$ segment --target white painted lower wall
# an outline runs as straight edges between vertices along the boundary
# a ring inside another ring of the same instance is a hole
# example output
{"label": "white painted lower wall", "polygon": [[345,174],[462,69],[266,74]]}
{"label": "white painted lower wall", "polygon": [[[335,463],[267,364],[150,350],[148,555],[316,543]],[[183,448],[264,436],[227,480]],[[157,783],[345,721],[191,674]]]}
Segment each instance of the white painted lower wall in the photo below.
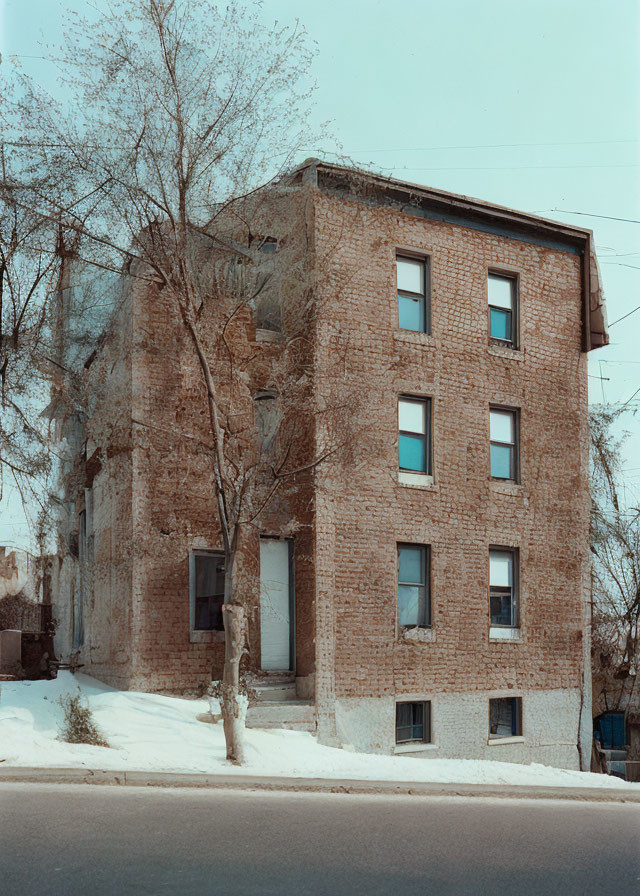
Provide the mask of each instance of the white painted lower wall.
{"label": "white painted lower wall", "polygon": [[[397,698],[403,701],[430,700],[432,744],[407,752],[403,746],[397,751],[418,757],[479,759],[524,763],[535,762],[562,768],[579,769],[577,744],[581,697],[578,689],[544,691],[492,691],[463,694],[405,694]],[[387,754],[396,752],[395,737],[395,697],[336,699],[335,715],[338,737],[342,744],[358,751]],[[515,742],[488,742],[489,712],[489,699],[497,697],[521,697],[523,737]]]}

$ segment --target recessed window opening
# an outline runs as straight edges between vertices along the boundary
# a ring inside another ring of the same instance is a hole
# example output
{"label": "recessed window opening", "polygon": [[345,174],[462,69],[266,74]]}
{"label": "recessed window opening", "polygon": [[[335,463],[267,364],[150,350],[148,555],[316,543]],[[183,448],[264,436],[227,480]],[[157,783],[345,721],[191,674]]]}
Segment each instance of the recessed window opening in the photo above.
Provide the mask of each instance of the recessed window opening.
{"label": "recessed window opening", "polygon": [[517,416],[515,410],[503,409],[494,407],[490,409],[490,459],[491,477],[498,479],[517,481],[518,477],[517,436]]}
{"label": "recessed window opening", "polygon": [[411,743],[431,743],[431,705],[429,701],[424,702],[404,702],[396,704],[396,744]]}
{"label": "recessed window opening", "polygon": [[517,338],[517,279],[512,276],[508,276],[495,273],[488,273],[488,297],[490,337],[507,346],[516,348]]}
{"label": "recessed window opening", "polygon": [[190,583],[191,619],[192,631],[223,631],[224,627],[222,615],[222,606],[224,602],[225,577],[224,560],[224,553],[199,551],[190,553]]}
{"label": "recessed window opening", "polygon": [[398,319],[400,328],[425,333],[429,332],[430,326],[430,315],[428,291],[429,287],[429,268],[427,259],[398,255],[396,259],[398,302]]}
{"label": "recessed window opening", "polygon": [[412,398],[407,396],[399,399],[398,411],[399,425],[399,466],[401,470],[431,474],[430,416],[431,404],[429,399]]}
{"label": "recessed window opening", "polygon": [[519,696],[512,698],[498,698],[489,700],[489,740],[517,736],[522,736],[522,700]]}
{"label": "recessed window opening", "polygon": [[427,627],[431,625],[429,580],[430,552],[428,546],[411,544],[398,544],[398,626],[403,627]]}
{"label": "recessed window opening", "polygon": [[489,555],[490,601],[490,620],[491,626],[518,627],[517,587],[517,551],[510,549],[492,548]]}

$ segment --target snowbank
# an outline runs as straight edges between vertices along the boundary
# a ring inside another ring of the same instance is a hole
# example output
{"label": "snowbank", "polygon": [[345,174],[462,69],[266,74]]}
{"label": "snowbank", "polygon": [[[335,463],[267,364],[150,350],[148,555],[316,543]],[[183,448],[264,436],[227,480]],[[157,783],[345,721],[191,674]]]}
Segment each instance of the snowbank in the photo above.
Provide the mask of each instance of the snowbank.
{"label": "snowbank", "polygon": [[[359,754],[319,745],[310,733],[279,730],[247,730],[247,764],[239,769],[226,762],[222,724],[204,724],[195,717],[208,711],[208,699],[192,700],[142,693],[116,691],[85,675],[64,672],[54,681],[4,682],[0,685],[0,760],[4,766],[59,767],[86,767],[94,769],[241,774],[272,776],[485,784],[609,787],[636,787],[613,777],[551,768],[537,764],[521,765],[492,761],[430,759]],[[68,744],[58,739],[64,715],[58,701],[65,693],[77,693],[78,687],[91,706],[96,721],[111,748]]]}

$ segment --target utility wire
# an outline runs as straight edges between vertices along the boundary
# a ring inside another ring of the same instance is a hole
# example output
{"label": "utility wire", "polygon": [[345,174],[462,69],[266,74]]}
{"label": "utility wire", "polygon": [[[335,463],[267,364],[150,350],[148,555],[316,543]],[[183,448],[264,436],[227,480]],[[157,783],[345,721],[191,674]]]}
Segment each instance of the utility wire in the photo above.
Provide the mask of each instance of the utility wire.
{"label": "utility wire", "polygon": [[[464,149],[501,148],[524,147],[551,146],[600,145],[636,143],[640,141],[633,139],[627,140],[578,141],[540,142],[505,143],[493,144],[459,145],[424,147],[406,147],[348,150],[347,153],[373,153],[396,152],[419,152]],[[338,155],[340,154],[331,152],[329,154]]]}
{"label": "utility wire", "polygon": [[[591,213],[587,213],[556,208],[551,208],[553,209],[539,210],[533,213],[539,213],[558,212],[566,214],[578,215],[617,221],[640,224],[640,220],[618,217],[602,215]],[[618,166],[621,167],[638,167],[636,166]]]}
{"label": "utility wire", "polygon": [[[404,166],[400,167],[390,166],[394,171],[477,171],[492,170],[496,171],[511,170],[566,170],[589,169],[616,169],[640,167],[638,163],[623,165],[542,165],[520,166],[481,166],[477,167],[467,166],[443,167],[418,167]],[[573,214],[586,214],[584,213],[579,213],[567,212]],[[631,223],[640,223],[640,221],[635,221]],[[594,217],[607,217],[605,216],[591,216]],[[613,219],[616,220],[626,220],[624,219]],[[560,211],[555,209],[553,211]]]}
{"label": "utility wire", "polygon": [[625,319],[633,314],[637,311],[640,310],[640,305],[639,305],[631,311],[616,320],[608,325],[609,328]]}

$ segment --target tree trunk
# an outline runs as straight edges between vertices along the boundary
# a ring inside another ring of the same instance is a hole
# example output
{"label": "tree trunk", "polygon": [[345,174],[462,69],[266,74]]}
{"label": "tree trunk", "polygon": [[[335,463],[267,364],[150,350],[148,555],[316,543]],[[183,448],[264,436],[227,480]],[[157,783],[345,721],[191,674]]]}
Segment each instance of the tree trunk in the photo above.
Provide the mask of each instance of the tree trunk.
{"label": "tree trunk", "polygon": [[239,669],[245,642],[245,610],[243,606],[225,603],[222,609],[225,633],[225,658],[222,687],[222,698],[221,705],[226,746],[228,760],[239,765],[244,762],[244,712],[240,712],[237,698],[239,693]]}

